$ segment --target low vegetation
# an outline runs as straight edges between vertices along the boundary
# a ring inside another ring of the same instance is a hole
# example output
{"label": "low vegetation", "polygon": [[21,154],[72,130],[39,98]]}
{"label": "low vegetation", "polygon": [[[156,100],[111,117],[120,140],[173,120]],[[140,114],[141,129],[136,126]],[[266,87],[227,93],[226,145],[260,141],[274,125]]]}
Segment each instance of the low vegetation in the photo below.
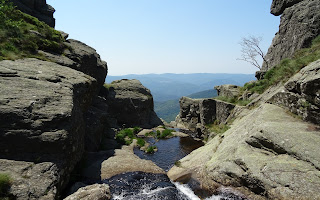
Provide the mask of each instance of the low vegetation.
{"label": "low vegetation", "polygon": [[26,14],[22,12],[15,8],[12,4],[7,2],[7,0],[0,0],[0,60],[8,59],[13,60],[26,57],[34,57],[44,59],[39,53],[38,55],[38,50],[42,50],[55,53],[62,54],[63,50],[67,48],[64,43],[64,39],[59,32],[49,26],[43,22],[41,22],[36,18]]}
{"label": "low vegetation", "polygon": [[298,72],[304,67],[316,60],[320,59],[320,35],[314,39],[310,48],[301,49],[297,51],[293,57],[282,60],[280,64],[271,69],[265,74],[264,79],[258,81],[250,84],[245,84],[243,89],[258,93],[262,93],[271,86],[277,84],[281,82],[285,82],[291,77]]}
{"label": "low vegetation", "polygon": [[146,153],[150,154],[154,153],[157,148],[156,146],[149,146],[146,151]]}
{"label": "low vegetation", "polygon": [[181,165],[181,161],[177,160],[179,161],[177,161],[173,164],[178,167],[182,166]]}
{"label": "low vegetation", "polygon": [[147,137],[150,136],[154,137],[156,139],[162,139],[173,136],[173,134],[171,134],[175,131],[172,129],[168,129],[166,128],[162,131],[158,130],[154,132],[155,131],[150,132],[146,134]]}
{"label": "low vegetation", "polygon": [[139,147],[141,147],[145,146],[145,142],[146,143],[144,139],[140,138],[137,138],[137,143]]}
{"label": "low vegetation", "polygon": [[244,100],[237,98],[239,97],[230,98],[223,96],[217,96],[219,97],[215,97],[215,99],[223,101],[234,104],[241,106],[245,106],[251,102],[250,100]]}
{"label": "low vegetation", "polygon": [[117,133],[115,138],[117,142],[121,144],[130,145],[132,143],[133,139],[135,139],[136,138],[132,129],[128,128],[122,130]]}
{"label": "low vegetation", "polygon": [[227,124],[220,123],[218,120],[215,120],[215,122],[211,124],[206,125],[206,129],[207,128],[209,132],[213,132],[217,134],[221,134],[225,132],[229,129],[230,129],[230,126]]}
{"label": "low vegetation", "polygon": [[130,145],[133,141],[135,138],[137,141],[137,145],[141,147],[143,147],[144,146],[146,142],[145,143],[144,139],[136,137],[136,133],[137,135],[141,129],[142,128],[136,127],[132,128],[127,128],[120,131],[116,134],[115,138],[117,142],[123,145]]}
{"label": "low vegetation", "polygon": [[12,181],[9,175],[7,174],[0,173],[0,199],[9,199],[4,197],[8,197],[8,192],[10,188]]}

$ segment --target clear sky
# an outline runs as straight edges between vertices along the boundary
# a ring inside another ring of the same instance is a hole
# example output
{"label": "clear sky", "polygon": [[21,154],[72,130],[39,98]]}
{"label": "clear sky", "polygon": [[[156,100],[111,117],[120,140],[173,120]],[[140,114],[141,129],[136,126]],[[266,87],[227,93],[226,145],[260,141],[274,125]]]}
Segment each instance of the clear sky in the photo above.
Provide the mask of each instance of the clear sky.
{"label": "clear sky", "polygon": [[160,73],[254,73],[258,69],[245,62],[237,60],[241,55],[239,42],[242,37],[250,35],[263,36],[263,41],[261,46],[266,52],[279,26],[279,18],[270,14],[270,7],[272,0],[230,0],[226,1],[210,0],[47,0],[47,2],[55,8],[56,28],[70,34],[69,38],[80,40],[96,49],[103,59],[108,62],[109,70],[109,75]]}

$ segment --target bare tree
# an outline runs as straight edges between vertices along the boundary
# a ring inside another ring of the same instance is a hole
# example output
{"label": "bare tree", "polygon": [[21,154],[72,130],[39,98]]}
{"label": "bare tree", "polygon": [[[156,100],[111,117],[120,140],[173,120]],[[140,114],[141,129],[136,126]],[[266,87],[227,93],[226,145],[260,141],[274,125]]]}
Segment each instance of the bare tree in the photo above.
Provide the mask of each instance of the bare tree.
{"label": "bare tree", "polygon": [[249,36],[247,37],[243,37],[240,43],[238,44],[240,44],[242,48],[241,52],[242,52],[241,58],[238,58],[238,60],[242,60],[248,62],[256,67],[261,70],[262,69],[262,65],[260,65],[256,57],[259,56],[261,57],[268,67],[268,63],[266,59],[265,60],[265,55],[261,48],[260,47],[260,42],[262,41],[262,37]]}

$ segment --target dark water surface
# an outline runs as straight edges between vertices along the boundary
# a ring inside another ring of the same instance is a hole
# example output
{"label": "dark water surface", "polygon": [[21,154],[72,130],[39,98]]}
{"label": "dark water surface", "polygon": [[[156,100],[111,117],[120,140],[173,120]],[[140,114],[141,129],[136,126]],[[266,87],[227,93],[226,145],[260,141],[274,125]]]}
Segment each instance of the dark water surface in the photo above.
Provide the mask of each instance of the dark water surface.
{"label": "dark water surface", "polygon": [[190,153],[194,150],[204,145],[202,141],[197,141],[192,138],[188,137],[181,138],[179,137],[173,137],[175,138],[166,139],[162,139],[158,141],[157,141],[153,138],[147,138],[146,141],[152,145],[156,145],[158,149],[158,151],[153,154],[147,154],[144,152],[138,149],[139,148],[134,149],[134,153],[141,158],[144,159],[153,161],[154,163],[166,171],[168,171],[174,164],[177,161],[184,157]]}
{"label": "dark water surface", "polygon": [[[191,185],[184,185],[177,183],[172,183],[166,174],[156,174],[140,172],[130,172],[115,176],[102,182],[109,184],[112,195],[112,200],[200,200],[200,198],[193,192],[191,188],[196,189]],[[204,144],[200,141],[197,141],[189,137],[184,138],[174,137],[175,138],[156,140],[153,138],[146,138],[146,141],[152,145],[157,145],[158,151],[153,154],[147,154],[137,148],[133,150],[140,158],[150,160],[167,172],[172,167],[177,160],[179,160]],[[240,197],[228,192],[223,192],[213,196],[201,195],[198,190],[197,194],[202,197],[201,199],[210,200],[245,200],[246,198]]]}
{"label": "dark water surface", "polygon": [[155,200],[159,199],[164,200],[189,200],[189,198],[175,187],[175,185],[171,183],[168,177],[164,174],[156,174],[140,172],[131,172],[117,175],[107,180],[102,181],[110,186],[110,191],[113,195],[112,200]]}

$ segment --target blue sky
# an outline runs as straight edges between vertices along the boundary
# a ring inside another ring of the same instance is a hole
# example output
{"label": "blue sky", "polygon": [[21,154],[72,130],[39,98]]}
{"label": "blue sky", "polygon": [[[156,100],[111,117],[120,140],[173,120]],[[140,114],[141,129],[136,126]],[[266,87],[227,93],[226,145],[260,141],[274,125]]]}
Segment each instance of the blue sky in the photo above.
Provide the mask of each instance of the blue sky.
{"label": "blue sky", "polygon": [[261,46],[266,52],[279,26],[279,18],[270,14],[271,0],[231,0],[227,1],[207,0],[87,0],[47,0],[47,2],[55,8],[56,29],[65,31],[70,34],[70,38],[79,40],[95,48],[104,60],[108,62],[109,70],[109,75],[160,73],[254,73],[257,69],[249,64],[238,60],[241,48],[238,44],[242,37],[250,35],[263,36],[263,41]]}

